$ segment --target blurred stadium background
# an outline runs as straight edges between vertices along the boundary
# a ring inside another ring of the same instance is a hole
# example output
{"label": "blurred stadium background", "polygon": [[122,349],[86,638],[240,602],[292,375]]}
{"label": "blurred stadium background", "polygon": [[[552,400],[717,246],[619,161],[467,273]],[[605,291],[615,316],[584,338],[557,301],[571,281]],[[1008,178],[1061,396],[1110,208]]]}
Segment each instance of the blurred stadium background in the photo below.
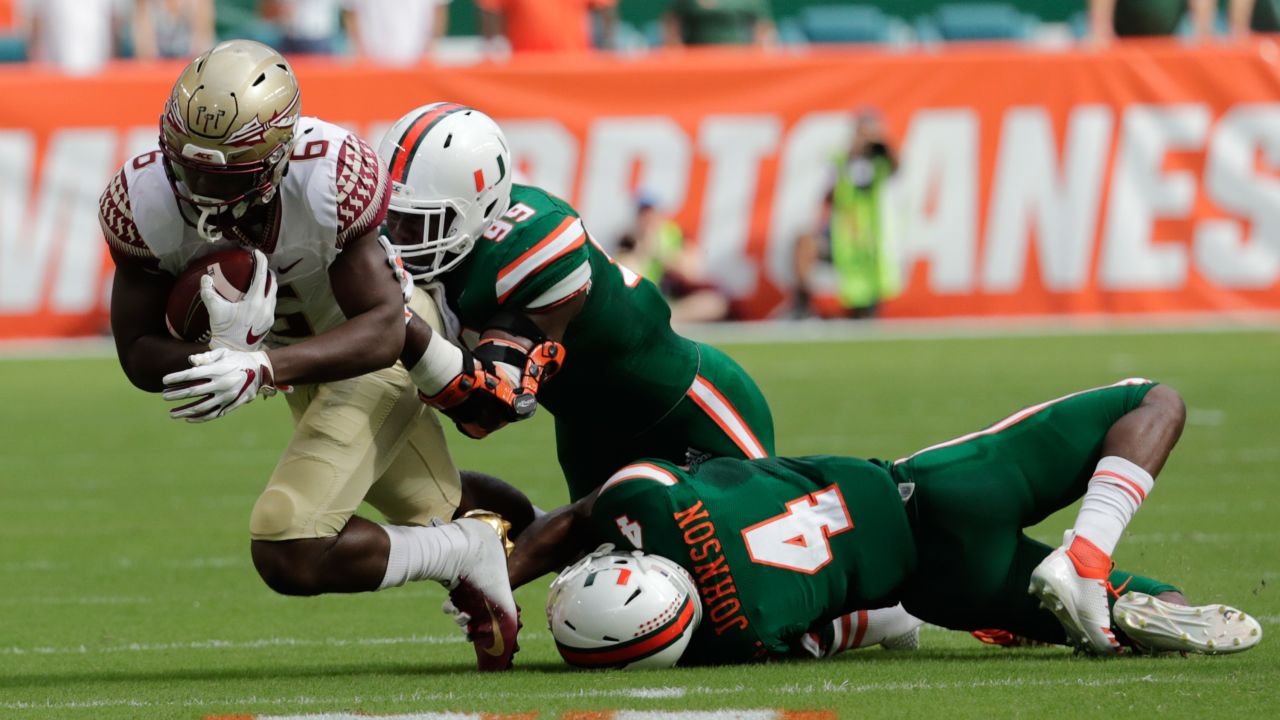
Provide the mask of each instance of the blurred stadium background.
{"label": "blurred stadium background", "polygon": [[[81,336],[103,333],[109,268],[95,220],[97,196],[121,161],[153,144],[160,105],[181,64],[158,49],[189,58],[204,31],[286,43],[285,6],[328,8],[325,42],[288,35],[290,44],[330,54],[291,54],[302,81],[304,112],[346,124],[376,143],[391,120],[426,101],[449,100],[474,105],[503,122],[524,177],[574,203],[598,243],[660,280],[677,301],[702,292],[720,301],[681,309],[680,317],[748,319],[874,315],[901,318],[1265,312],[1280,309],[1280,190],[1273,176],[1280,145],[1280,47],[1233,19],[1251,4],[1254,25],[1265,28],[1273,0],[1185,3],[1172,0],[986,3],[721,0],[657,1],[572,0],[561,13],[527,14],[527,8],[562,5],[503,0],[453,1],[435,15],[406,12],[414,3],[386,3],[414,32],[392,34],[403,50],[383,58],[355,37],[386,19],[367,10],[383,0],[218,0],[8,0],[8,62],[0,68],[0,334],[0,338]],[[108,59],[109,51],[130,52],[148,27],[158,36],[148,60]],[[1116,31],[1176,34],[1169,37],[1116,37]],[[105,27],[112,41],[86,58]],[[153,22],[134,23],[145,7]],[[106,12],[106,25],[85,19]]]}
{"label": "blurred stadium background", "polygon": [[[1231,714],[1273,714],[1280,685],[1273,642],[1235,663],[1036,663],[1063,651],[1036,650],[1017,660],[950,633],[927,632],[925,658],[734,672],[661,673],[629,678],[563,676],[538,616],[544,584],[524,590],[526,675],[503,685],[466,673],[469,653],[434,609],[434,587],[373,598],[283,599],[260,586],[244,549],[246,514],[288,431],[282,403],[257,403],[239,418],[196,429],[166,420],[162,401],[129,388],[106,343],[111,269],[97,223],[97,198],[120,162],[154,145],[162,102],[184,61],[216,38],[248,37],[309,51],[289,54],[302,81],[303,112],[347,125],[373,142],[407,109],[441,99],[476,105],[504,124],[523,177],[570,200],[602,246],[661,282],[686,319],[725,319],[690,332],[731,344],[773,403],[782,453],[896,454],[974,429],[1020,405],[1136,374],[1166,380],[1184,392],[1191,410],[1188,436],[1120,557],[1260,615],[1270,633],[1280,619],[1275,554],[1277,332],[1280,325],[1280,63],[1278,0],[1026,0],[968,3],[927,0],[581,0],[454,0],[445,7],[387,0],[405,19],[390,57],[360,35],[383,26],[377,0],[0,0],[0,359],[0,493],[11,522],[0,533],[0,605],[11,619],[0,631],[0,717],[171,717],[274,712],[647,708],[800,707],[886,715],[1013,716],[1053,711],[1079,718],[1130,706],[1169,716]],[[450,435],[461,464],[516,479],[544,507],[563,501],[545,414],[480,445]],[[1066,518],[1037,534],[1051,542]]]}

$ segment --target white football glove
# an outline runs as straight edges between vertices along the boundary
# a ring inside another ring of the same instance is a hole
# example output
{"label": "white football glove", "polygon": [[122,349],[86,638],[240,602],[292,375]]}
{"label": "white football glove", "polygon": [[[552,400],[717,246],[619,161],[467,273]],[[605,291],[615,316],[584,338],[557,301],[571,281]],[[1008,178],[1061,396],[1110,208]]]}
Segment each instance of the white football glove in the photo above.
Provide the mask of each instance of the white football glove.
{"label": "white football glove", "polygon": [[207,274],[200,279],[200,297],[208,312],[211,334],[210,349],[222,348],[240,351],[253,351],[259,348],[274,323],[277,288],[273,273],[268,269],[268,260],[261,251],[253,248],[254,262],[254,276],[243,299],[237,302],[228,301],[215,289],[213,277]]}
{"label": "white football glove", "polygon": [[404,266],[403,261],[398,252],[386,236],[379,235],[378,239],[388,257],[388,262],[396,279],[399,282],[405,307],[405,324],[409,323],[412,315],[409,306],[412,298],[414,286],[413,278]]}
{"label": "white football glove", "polygon": [[173,419],[185,419],[189,422],[203,422],[220,417],[249,402],[261,391],[266,395],[274,394],[272,365],[266,353],[261,351],[249,352],[219,348],[188,357],[193,368],[166,375],[163,379],[166,389],[163,394],[165,401],[195,400],[169,411]]}

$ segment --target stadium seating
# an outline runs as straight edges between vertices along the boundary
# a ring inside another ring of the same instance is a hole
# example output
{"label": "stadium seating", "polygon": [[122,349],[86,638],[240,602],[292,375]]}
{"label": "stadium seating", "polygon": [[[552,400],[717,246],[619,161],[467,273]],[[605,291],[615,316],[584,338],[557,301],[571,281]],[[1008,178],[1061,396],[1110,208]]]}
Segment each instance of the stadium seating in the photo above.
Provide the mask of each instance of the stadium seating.
{"label": "stadium seating", "polygon": [[15,34],[0,34],[0,63],[21,62],[27,60],[27,45],[26,41],[22,36]]}
{"label": "stadium seating", "polygon": [[[1089,30],[1083,2],[1064,3],[1059,0],[1006,0],[1002,2],[972,2],[940,0],[771,0],[779,43],[788,46],[848,44],[901,46],[959,41],[1008,41],[1059,45],[1083,38]],[[615,49],[625,53],[640,53],[663,44],[661,18],[666,4],[647,0],[620,0]],[[275,45],[281,40],[278,27],[260,16],[258,0],[216,0],[216,33],[219,39],[248,38]],[[479,15],[473,0],[456,0],[450,10],[449,38],[441,47],[446,56],[479,60],[485,53],[473,51],[480,34]],[[0,63],[24,61],[28,54],[27,41],[19,32],[0,32]],[[1280,0],[1257,0],[1252,24],[1257,31],[1280,29]],[[123,58],[132,55],[126,26],[119,41]],[[1190,20],[1183,16],[1175,34],[1190,36]],[[342,53],[347,43],[342,29],[338,31],[337,52]],[[1217,33],[1226,33],[1225,15],[1219,10]]]}
{"label": "stadium seating", "polygon": [[802,8],[796,19],[796,23],[807,42],[819,44],[836,43],[873,43],[892,44],[905,42],[910,39],[910,31],[906,24],[899,19],[885,14],[880,8],[872,6],[821,5]]}
{"label": "stadium seating", "polygon": [[923,16],[917,20],[917,33],[921,41],[1025,40],[1033,37],[1039,20],[1022,12],[1012,5],[1004,3],[949,3],[941,5],[931,14]]}

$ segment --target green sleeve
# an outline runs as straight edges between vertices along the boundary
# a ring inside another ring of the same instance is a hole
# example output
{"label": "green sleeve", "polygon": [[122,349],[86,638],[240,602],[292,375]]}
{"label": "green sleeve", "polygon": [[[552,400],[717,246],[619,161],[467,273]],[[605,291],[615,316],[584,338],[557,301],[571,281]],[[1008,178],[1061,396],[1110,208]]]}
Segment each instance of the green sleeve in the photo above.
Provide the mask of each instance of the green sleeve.
{"label": "green sleeve", "polygon": [[604,541],[610,542],[620,549],[637,549],[665,555],[668,550],[665,546],[669,529],[672,523],[672,506],[667,487],[655,481],[642,478],[636,478],[603,488],[598,497],[592,510],[592,523],[598,536]]}

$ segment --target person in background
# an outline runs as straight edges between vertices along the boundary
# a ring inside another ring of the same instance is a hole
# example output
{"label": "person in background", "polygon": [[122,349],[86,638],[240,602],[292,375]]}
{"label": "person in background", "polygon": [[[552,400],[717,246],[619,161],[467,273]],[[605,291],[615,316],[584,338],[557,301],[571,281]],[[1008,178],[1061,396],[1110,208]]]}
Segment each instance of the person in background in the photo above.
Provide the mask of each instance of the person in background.
{"label": "person in background", "polygon": [[[491,40],[504,35],[513,53],[586,51],[594,47],[614,48],[617,22],[616,0],[475,0],[481,12],[481,25],[484,38]],[[599,43],[592,42],[597,24],[599,28]]]}
{"label": "person in background", "polygon": [[430,49],[433,43],[448,30],[448,0],[345,0],[344,24],[356,57],[369,60],[381,65],[402,66],[417,64]]}
{"label": "person in background", "polygon": [[1089,16],[1090,40],[1096,46],[1105,47],[1118,37],[1168,36],[1174,34],[1184,14],[1190,12],[1194,36],[1198,39],[1204,39],[1214,34],[1214,22],[1217,3],[1213,0],[1089,0]]}
{"label": "person in background", "polygon": [[1280,32],[1280,0],[1230,0],[1227,11],[1229,34],[1236,39],[1246,39],[1253,32],[1273,33]]}
{"label": "person in background", "polygon": [[861,111],[856,115],[852,142],[846,150],[833,157],[832,177],[823,204],[817,230],[799,237],[795,255],[797,282],[795,315],[805,316],[813,312],[812,301],[819,284],[820,264],[828,264],[834,272],[837,297],[844,316],[859,318],[875,316],[880,302],[896,296],[900,289],[894,253],[884,226],[882,202],[885,185],[897,168],[896,153],[889,143],[880,116],[873,111]]}
{"label": "person in background", "polygon": [[262,0],[259,6],[260,15],[277,26],[282,34],[278,49],[285,55],[302,54],[328,55],[335,52],[335,40],[338,33],[338,20],[341,8],[339,0]]}
{"label": "person in background", "polygon": [[214,0],[135,0],[133,11],[133,34],[134,56],[139,59],[176,58],[187,58],[202,53],[214,44]]}
{"label": "person in background", "polygon": [[728,299],[705,276],[700,257],[695,249],[686,245],[682,229],[673,219],[661,212],[652,196],[642,193],[637,199],[636,220],[632,228],[619,241],[618,261],[657,285],[671,308],[673,322],[701,322],[724,320],[729,311]]}
{"label": "person in background", "polygon": [[772,20],[768,0],[672,0],[663,19],[664,41],[668,47],[692,45],[752,45],[765,47],[776,43],[776,30]]}
{"label": "person in background", "polygon": [[24,18],[30,59],[51,64],[68,75],[88,75],[98,72],[116,52],[120,27],[128,8],[119,0],[20,0],[20,17]]}
{"label": "person in background", "polygon": [[7,34],[17,29],[18,25],[17,20],[16,0],[0,0],[0,34]]}

